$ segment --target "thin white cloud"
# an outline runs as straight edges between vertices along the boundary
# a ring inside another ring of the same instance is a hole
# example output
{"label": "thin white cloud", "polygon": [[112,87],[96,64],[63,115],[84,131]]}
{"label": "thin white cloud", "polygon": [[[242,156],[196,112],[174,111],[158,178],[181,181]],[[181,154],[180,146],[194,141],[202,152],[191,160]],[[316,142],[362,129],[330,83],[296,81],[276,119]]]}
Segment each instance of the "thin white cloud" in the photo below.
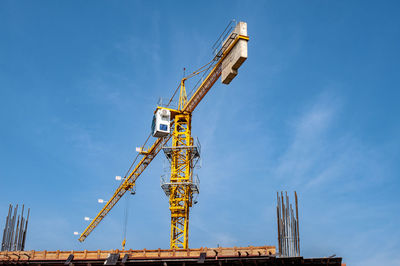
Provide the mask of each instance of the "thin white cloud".
{"label": "thin white cloud", "polygon": [[358,186],[360,176],[363,176],[364,181],[370,181],[376,179],[380,174],[381,166],[379,166],[374,150],[362,144],[354,135],[351,128],[344,128],[338,129],[337,124],[342,104],[338,97],[330,93],[324,92],[313,101],[315,102],[289,124],[293,131],[292,140],[279,158],[277,167],[273,171],[276,178],[282,179],[291,186],[296,187],[302,186],[308,189],[317,189],[331,183],[343,182],[342,188],[346,189],[355,182]]}
{"label": "thin white cloud", "polygon": [[[362,233],[354,221],[365,221],[378,220],[388,214],[386,210],[382,209],[379,204],[375,204],[374,200],[380,201],[376,193],[372,195],[370,191],[389,181],[391,177],[390,166],[382,156],[384,148],[383,146],[368,144],[358,137],[356,131],[351,126],[345,127],[343,122],[345,115],[343,102],[334,94],[325,92],[311,100],[312,104],[292,120],[289,126],[292,138],[277,160],[278,164],[272,171],[277,180],[287,187],[302,190],[304,196],[309,198],[316,194],[320,195],[328,191],[332,197],[329,201],[320,202],[327,207],[322,207],[315,203],[313,207],[319,210],[311,210],[310,206],[303,208],[309,215],[303,220],[305,224],[302,233],[310,237],[313,241],[303,242],[303,247],[313,254],[320,252],[325,254],[328,250],[343,249],[339,256],[347,257],[347,263],[351,259],[358,258],[357,265],[398,265],[399,259],[393,251],[398,244],[398,239],[392,239],[392,246],[387,242],[383,236],[388,228],[382,227],[380,233],[367,229]],[[314,230],[318,230],[325,240],[331,238],[331,243],[325,245],[315,244],[322,240],[319,234],[315,235]],[[364,192],[369,194],[369,204],[356,197]],[[370,242],[379,243],[373,252],[363,253],[370,248]],[[310,216],[318,217],[318,222],[312,228],[308,227],[315,219]],[[333,227],[337,230],[335,234],[328,230],[329,227]],[[351,254],[345,254],[347,250],[352,250]],[[369,227],[363,225],[363,229]],[[349,222],[350,218],[354,223]]]}
{"label": "thin white cloud", "polygon": [[295,184],[304,183],[306,176],[310,176],[310,172],[314,171],[318,161],[324,157],[324,153],[327,149],[327,144],[324,140],[325,135],[331,125],[335,115],[337,108],[336,104],[326,104],[326,97],[319,97],[316,103],[299,117],[290,124],[293,129],[293,139],[286,151],[281,155],[278,166],[275,171],[275,175],[279,178],[289,179]]}

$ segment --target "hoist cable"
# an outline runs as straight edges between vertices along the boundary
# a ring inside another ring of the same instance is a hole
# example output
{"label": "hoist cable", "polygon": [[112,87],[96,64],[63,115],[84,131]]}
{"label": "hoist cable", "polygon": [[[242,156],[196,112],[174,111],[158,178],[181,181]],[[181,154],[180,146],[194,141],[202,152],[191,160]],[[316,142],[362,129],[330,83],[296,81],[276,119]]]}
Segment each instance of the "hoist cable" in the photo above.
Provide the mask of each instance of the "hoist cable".
{"label": "hoist cable", "polygon": [[126,197],[126,201],[124,213],[123,228],[123,235],[122,248],[124,249],[125,247],[127,231],[127,225],[129,210],[129,197],[130,196]]}

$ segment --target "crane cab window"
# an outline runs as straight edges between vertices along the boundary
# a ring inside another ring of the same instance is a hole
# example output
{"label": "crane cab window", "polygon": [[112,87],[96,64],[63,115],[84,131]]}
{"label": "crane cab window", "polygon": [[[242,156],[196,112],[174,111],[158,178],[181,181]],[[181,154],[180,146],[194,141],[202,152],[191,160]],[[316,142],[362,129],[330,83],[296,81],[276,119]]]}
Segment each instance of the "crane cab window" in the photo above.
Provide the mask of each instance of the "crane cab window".
{"label": "crane cab window", "polygon": [[168,126],[164,124],[160,124],[160,130],[165,131],[167,131],[168,127]]}
{"label": "crane cab window", "polygon": [[170,134],[170,119],[171,115],[169,110],[160,108],[161,109],[157,109],[157,110],[153,117],[152,126],[152,135],[155,137],[162,137],[166,136]]}

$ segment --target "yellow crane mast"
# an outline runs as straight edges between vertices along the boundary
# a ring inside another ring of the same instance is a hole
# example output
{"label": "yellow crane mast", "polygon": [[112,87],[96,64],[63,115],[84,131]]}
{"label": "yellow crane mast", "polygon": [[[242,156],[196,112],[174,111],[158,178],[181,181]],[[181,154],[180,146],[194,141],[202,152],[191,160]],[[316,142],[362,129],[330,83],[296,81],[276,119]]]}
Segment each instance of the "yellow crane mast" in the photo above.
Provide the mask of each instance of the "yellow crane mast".
{"label": "yellow crane mast", "polygon": [[[162,148],[170,164],[170,180],[162,180],[161,186],[168,197],[171,215],[170,249],[188,249],[189,210],[193,203],[193,195],[199,192],[199,182],[194,178],[193,169],[200,155],[200,147],[195,144],[191,132],[191,125],[192,113],[220,76],[223,84],[229,84],[237,74],[238,69],[247,58],[247,43],[249,39],[247,35],[247,25],[244,21],[236,24],[230,23],[217,41],[217,45],[221,44],[215,51],[215,55],[212,61],[195,72],[181,80],[179,90],[178,109],[169,108],[169,104],[174,99],[173,95],[167,106],[157,106],[154,114],[152,128],[152,135],[157,138],[153,144],[147,150],[143,150],[151,136],[145,142],[138,150],[138,155],[117,189],[109,200],[80,236],[78,241],[83,242],[86,238],[97,226],[125,193],[132,190],[138,178]],[[207,75],[196,88],[189,100],[186,92],[185,81],[203,72]],[[143,156],[132,170],[133,166],[140,155]],[[172,136],[171,146],[166,145]],[[124,238],[123,247],[126,243]]]}
{"label": "yellow crane mast", "polygon": [[162,187],[169,199],[171,218],[170,249],[188,249],[188,244],[189,214],[189,209],[192,205],[193,193],[199,193],[198,183],[193,182],[193,175],[194,159],[199,157],[199,148],[195,146],[191,134],[191,113],[182,110],[187,102],[186,90],[185,85],[186,77],[181,82],[178,110],[169,110],[174,114],[174,126],[172,134],[172,147],[164,147],[163,149],[167,158],[169,159],[171,166],[170,182],[163,182]]}

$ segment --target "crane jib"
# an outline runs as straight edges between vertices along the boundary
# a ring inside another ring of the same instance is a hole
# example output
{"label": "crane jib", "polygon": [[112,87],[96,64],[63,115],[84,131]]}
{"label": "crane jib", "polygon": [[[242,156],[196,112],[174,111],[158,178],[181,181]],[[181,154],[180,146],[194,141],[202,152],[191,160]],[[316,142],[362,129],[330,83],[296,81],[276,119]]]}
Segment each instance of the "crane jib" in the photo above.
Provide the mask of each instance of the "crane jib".
{"label": "crane jib", "polygon": [[131,173],[117,189],[114,194],[111,198],[106,204],[81,235],[78,240],[82,243],[85,239],[94,229],[108,213],[125,193],[128,189],[132,187],[136,180],[158,153],[165,144],[167,143],[171,136],[167,136],[163,138],[158,138],[151,147],[148,152],[149,153],[143,156],[143,157]]}
{"label": "crane jib", "polygon": [[[114,194],[80,236],[78,240],[82,243],[86,238],[97,226],[119,200],[135,183],[137,179],[155,157],[162,148],[170,139],[171,135],[156,139],[154,143],[145,154],[144,153],[142,158],[131,173],[125,179],[116,190]],[[205,79],[198,87],[192,96],[184,106],[183,111],[190,113],[194,111],[197,106],[215,83],[217,79],[221,76],[222,66],[223,61],[239,40],[249,40],[248,36],[236,35],[235,39],[232,42],[224,51],[218,61]],[[173,125],[173,122],[171,122],[171,129]]]}

